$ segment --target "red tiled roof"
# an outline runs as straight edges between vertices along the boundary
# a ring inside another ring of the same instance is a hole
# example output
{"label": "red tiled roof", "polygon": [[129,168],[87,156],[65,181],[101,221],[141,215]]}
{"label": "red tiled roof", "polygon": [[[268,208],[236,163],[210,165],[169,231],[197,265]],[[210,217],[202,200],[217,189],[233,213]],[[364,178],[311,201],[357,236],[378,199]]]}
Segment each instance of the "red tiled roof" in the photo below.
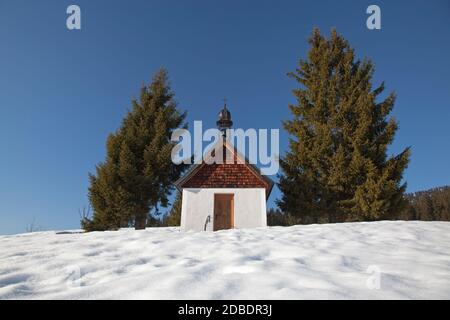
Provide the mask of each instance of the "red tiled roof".
{"label": "red tiled roof", "polygon": [[[244,157],[234,148],[226,142],[223,142],[223,150],[228,149],[232,155],[234,159],[233,163],[229,163],[225,160],[221,163],[208,164],[204,162],[194,166],[180,179],[175,184],[178,189],[187,188],[266,188],[266,197],[268,197],[273,186],[273,182],[267,177],[260,174],[259,170],[256,166],[249,164],[248,160]],[[214,156],[214,149],[210,154]]]}

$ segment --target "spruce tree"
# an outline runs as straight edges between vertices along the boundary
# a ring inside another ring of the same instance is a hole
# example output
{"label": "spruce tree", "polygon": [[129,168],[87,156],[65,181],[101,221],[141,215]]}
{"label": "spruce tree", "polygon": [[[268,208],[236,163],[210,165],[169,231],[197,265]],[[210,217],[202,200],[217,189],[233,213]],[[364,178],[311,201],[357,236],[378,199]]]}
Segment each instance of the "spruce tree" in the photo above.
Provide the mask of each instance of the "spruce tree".
{"label": "spruce tree", "polygon": [[82,220],[82,227],[88,230],[107,230],[120,228],[134,223],[136,229],[145,229],[147,216],[159,206],[167,207],[168,203],[168,197],[173,189],[172,183],[177,179],[185,168],[185,165],[175,165],[171,160],[171,152],[174,144],[169,140],[173,130],[180,127],[186,127],[184,121],[186,114],[179,111],[174,100],[174,94],[169,85],[167,72],[162,68],[154,77],[151,85],[142,87],[139,100],[133,99],[132,108],[127,114],[117,132],[109,136],[107,140],[107,151],[106,160],[97,166],[95,175],[90,173],[89,197],[94,213],[93,218]]}
{"label": "spruce tree", "polygon": [[371,87],[374,68],[372,61],[366,59],[362,61],[357,59],[354,51],[343,37],[333,30],[329,39],[321,35],[317,28],[309,39],[310,49],[307,60],[300,60],[297,69],[288,75],[299,83],[299,89],[292,90],[298,103],[289,106],[293,119],[284,122],[284,128],[291,135],[288,152],[280,162],[282,173],[279,178],[279,187],[283,194],[278,204],[281,209],[297,217],[297,221],[306,223],[372,220],[388,218],[402,210],[406,202],[404,196],[406,183],[402,184],[402,175],[409,162],[409,147],[397,155],[387,157],[387,147],[392,143],[398,126],[396,120],[388,117],[395,103],[395,93],[388,94],[384,99],[378,99],[384,90],[384,83],[375,88]]}

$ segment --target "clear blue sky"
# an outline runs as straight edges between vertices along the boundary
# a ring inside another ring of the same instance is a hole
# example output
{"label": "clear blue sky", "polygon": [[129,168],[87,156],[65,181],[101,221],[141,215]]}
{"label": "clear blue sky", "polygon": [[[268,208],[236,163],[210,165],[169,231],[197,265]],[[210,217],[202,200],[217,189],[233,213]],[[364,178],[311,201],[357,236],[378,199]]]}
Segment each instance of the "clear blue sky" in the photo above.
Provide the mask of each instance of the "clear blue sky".
{"label": "clear blue sky", "polygon": [[[159,66],[168,68],[180,108],[188,110],[188,121],[203,120],[206,125],[213,126],[223,98],[228,98],[236,127],[281,128],[281,120],[289,117],[288,104],[294,101],[291,91],[296,85],[285,73],[295,68],[298,59],[306,56],[308,36],[315,25],[327,34],[333,26],[347,38],[356,49],[358,55],[372,58],[376,64],[375,81],[386,80],[387,90],[396,90],[398,98],[393,115],[399,120],[400,128],[390,152],[397,152],[412,145],[412,159],[405,176],[410,192],[450,183],[450,146],[449,142],[450,96],[450,7],[449,1],[254,1],[227,0],[203,1],[86,1],[82,0],[34,1],[0,0],[0,234],[22,232],[33,219],[44,229],[79,228],[78,209],[87,204],[88,173],[105,157],[105,137],[119,126],[133,95],[137,95],[142,81],[148,82]],[[82,12],[82,31],[69,31],[66,27],[66,7],[71,4],[79,4]],[[366,27],[366,7],[377,3],[382,9],[382,30],[369,31]],[[276,189],[268,202],[272,206],[279,193]],[[282,150],[286,145],[287,137],[282,131],[281,140]]]}

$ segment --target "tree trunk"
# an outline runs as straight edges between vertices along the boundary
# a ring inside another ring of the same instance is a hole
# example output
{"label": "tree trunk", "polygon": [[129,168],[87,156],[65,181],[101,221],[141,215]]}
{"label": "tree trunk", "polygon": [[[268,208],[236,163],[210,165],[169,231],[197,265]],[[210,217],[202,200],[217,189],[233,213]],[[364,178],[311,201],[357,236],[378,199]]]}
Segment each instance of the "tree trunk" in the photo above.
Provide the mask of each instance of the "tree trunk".
{"label": "tree trunk", "polygon": [[135,230],[142,230],[146,228],[146,213],[138,213],[140,214],[136,214],[135,221]]}

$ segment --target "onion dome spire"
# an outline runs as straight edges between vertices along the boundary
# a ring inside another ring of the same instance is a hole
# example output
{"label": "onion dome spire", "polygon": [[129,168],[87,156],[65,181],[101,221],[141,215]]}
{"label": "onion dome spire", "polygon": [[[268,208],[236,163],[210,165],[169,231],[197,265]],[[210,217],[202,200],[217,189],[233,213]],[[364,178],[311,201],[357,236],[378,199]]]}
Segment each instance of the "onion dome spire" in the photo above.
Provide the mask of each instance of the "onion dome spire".
{"label": "onion dome spire", "polygon": [[229,110],[227,109],[226,100],[223,107],[223,108],[219,113],[218,117],[218,121],[216,123],[220,131],[221,130],[225,135],[226,130],[232,128],[230,127],[234,124],[233,123],[231,119],[231,114]]}

